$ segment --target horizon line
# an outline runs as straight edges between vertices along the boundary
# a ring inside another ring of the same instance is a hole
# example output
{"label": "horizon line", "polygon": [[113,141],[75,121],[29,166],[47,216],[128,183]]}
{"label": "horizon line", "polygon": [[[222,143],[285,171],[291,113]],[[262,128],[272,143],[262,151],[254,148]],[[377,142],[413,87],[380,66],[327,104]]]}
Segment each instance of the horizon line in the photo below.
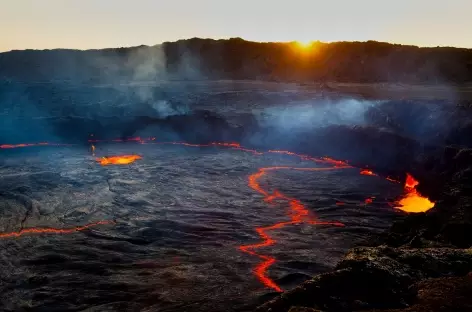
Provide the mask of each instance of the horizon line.
{"label": "horizon line", "polygon": [[[215,38],[195,37],[188,38],[183,38],[172,41],[165,41],[152,45],[140,44],[142,45],[118,46],[114,47],[92,48],[71,48],[63,47],[38,49],[34,48],[16,49],[0,51],[0,54],[18,51],[53,51],[58,50],[81,51],[85,52],[88,51],[95,51],[117,49],[128,49],[142,47],[156,47],[164,44],[175,43],[181,41],[196,40],[194,39],[203,40],[223,41],[236,40],[242,40],[248,42],[266,44],[294,44],[300,42],[299,40],[283,41],[264,41],[248,40],[241,37]],[[369,40],[352,40],[330,41],[310,40],[309,43],[329,44],[344,43],[364,43],[373,42],[393,45],[413,47],[422,49],[423,48],[429,49],[440,48],[447,48],[472,50],[472,48],[456,46],[437,46],[408,44],[385,41],[380,41],[371,39]]]}

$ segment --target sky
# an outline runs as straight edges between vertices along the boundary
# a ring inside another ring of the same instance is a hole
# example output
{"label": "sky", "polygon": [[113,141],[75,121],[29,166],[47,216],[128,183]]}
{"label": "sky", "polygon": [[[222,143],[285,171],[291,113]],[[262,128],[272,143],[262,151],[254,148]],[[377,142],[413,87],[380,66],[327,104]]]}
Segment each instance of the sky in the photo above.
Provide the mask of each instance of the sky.
{"label": "sky", "polygon": [[60,48],[89,49],[158,44],[167,41],[197,37],[218,39],[236,37],[254,41],[304,41],[317,40],[325,42],[374,40],[423,46],[451,46],[472,48],[472,0],[390,0],[288,0],[93,0],[0,0],[0,51],[19,49],[45,49]]}

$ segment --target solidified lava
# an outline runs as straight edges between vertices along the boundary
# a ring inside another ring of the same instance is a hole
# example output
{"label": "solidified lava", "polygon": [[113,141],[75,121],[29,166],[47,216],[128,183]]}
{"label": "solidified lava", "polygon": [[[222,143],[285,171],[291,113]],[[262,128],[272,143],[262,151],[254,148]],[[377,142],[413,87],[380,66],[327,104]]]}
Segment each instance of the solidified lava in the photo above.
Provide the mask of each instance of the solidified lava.
{"label": "solidified lava", "polygon": [[156,139],[153,137],[146,138],[136,137],[129,137],[131,138],[119,139],[102,140],[98,139],[89,139],[88,142],[91,143],[97,143],[116,142],[141,142],[152,141]]}
{"label": "solidified lava", "polygon": [[419,182],[415,179],[411,175],[407,173],[407,175],[404,187],[406,193],[403,198],[399,200],[396,204],[397,204],[396,208],[404,211],[413,213],[424,212],[434,207],[435,203],[431,201],[426,197],[422,196],[416,189],[419,184]]}
{"label": "solidified lava", "polygon": [[239,143],[213,142],[206,144],[194,144],[183,142],[156,142],[153,144],[162,144],[181,145],[191,147],[224,147],[231,148],[231,149],[243,151],[251,153],[255,155],[261,155],[264,153],[253,149],[243,148]]}
{"label": "solidified lava", "polygon": [[299,154],[292,152],[284,150],[269,150],[268,153],[272,153],[283,154],[293,156],[295,156],[303,160],[313,161],[319,163],[329,164],[334,166],[336,167],[351,168],[353,167],[349,165],[347,161],[343,161],[334,159],[329,157],[316,158],[308,155]]}
{"label": "solidified lava", "polygon": [[65,144],[53,143],[45,142],[41,142],[39,143],[32,143],[12,144],[2,144],[0,145],[0,149],[6,149],[21,148],[25,147],[44,146],[72,146],[72,144]]}
{"label": "solidified lava", "polygon": [[97,158],[96,161],[102,165],[102,166],[111,165],[124,165],[132,163],[136,161],[137,160],[142,159],[142,157],[138,155],[122,155],[118,156],[114,156]]}
{"label": "solidified lava", "polygon": [[68,234],[76,232],[85,230],[89,228],[94,227],[99,225],[114,224],[114,221],[96,221],[98,222],[90,223],[85,225],[67,229],[51,228],[28,228],[15,232],[0,233],[0,239],[18,237],[31,234]]}
{"label": "solidified lava", "polygon": [[[283,170],[312,171],[320,171],[353,168],[348,162],[334,159],[327,157],[317,158],[310,156],[282,150],[270,150],[265,152],[244,148],[238,143],[214,142],[206,144],[195,144],[184,142],[156,142],[155,137],[147,138],[135,138],[104,140],[90,139],[88,143],[109,142],[134,142],[144,144],[168,144],[192,147],[223,147],[251,153],[255,155],[262,155],[266,153],[273,153],[294,156],[303,160],[333,166],[331,167],[318,167],[312,168],[280,166],[260,168],[256,173],[251,174],[248,178],[248,186],[264,196],[264,201],[270,203],[276,200],[288,202],[288,221],[277,223],[271,225],[255,228],[262,241],[258,243],[238,246],[242,252],[258,257],[261,261],[254,269],[255,276],[267,287],[279,292],[283,291],[280,286],[267,276],[267,271],[277,260],[273,257],[261,254],[256,252],[257,249],[273,245],[278,242],[269,234],[270,231],[301,223],[316,225],[344,226],[344,224],[334,221],[323,222],[310,215],[308,210],[299,200],[287,196],[275,190],[271,193],[261,187],[258,180],[270,171]],[[426,211],[435,205],[425,197],[421,196],[416,189],[418,182],[411,175],[407,175],[405,186],[406,195],[397,203],[401,206],[396,208],[411,212]],[[18,232],[0,234],[0,238],[17,237],[28,234],[65,234],[83,230],[96,225],[113,223],[108,221],[101,221],[70,229],[38,228],[24,229]],[[95,160],[104,166],[115,164],[122,165],[131,163],[143,157],[136,155],[123,155],[99,158]],[[63,144],[37,143],[33,144],[0,145],[0,148],[11,148],[46,145],[66,145]],[[379,176],[369,169],[362,169],[359,174],[371,176]],[[370,197],[365,200],[365,204],[372,203],[374,197]],[[401,182],[386,176],[387,181],[397,183]],[[344,205],[343,201],[335,203],[339,206]]]}

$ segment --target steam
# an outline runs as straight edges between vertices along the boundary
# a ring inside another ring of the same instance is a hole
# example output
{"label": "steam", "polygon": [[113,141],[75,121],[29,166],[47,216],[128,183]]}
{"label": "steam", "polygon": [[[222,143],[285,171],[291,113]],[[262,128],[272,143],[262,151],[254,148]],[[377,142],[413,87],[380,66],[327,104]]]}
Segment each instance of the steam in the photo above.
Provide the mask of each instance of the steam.
{"label": "steam", "polygon": [[152,103],[152,107],[160,117],[166,117],[176,115],[180,115],[187,114],[189,111],[188,105],[172,105],[166,100],[158,100]]}
{"label": "steam", "polygon": [[[74,51],[53,51],[37,52],[48,60],[57,58],[57,62],[44,62],[40,70],[57,80],[49,84],[29,86],[18,83],[0,85],[0,103],[3,111],[0,111],[0,143],[12,143],[51,140],[62,137],[66,143],[71,135],[82,138],[101,130],[103,134],[110,128],[110,135],[129,134],[144,124],[140,117],[163,119],[178,115],[190,115],[196,107],[195,83],[187,82],[208,79],[203,72],[211,73],[204,65],[206,61],[193,52],[199,50],[198,42],[181,41],[169,45],[143,46],[126,49],[110,49],[84,52]],[[438,131],[445,137],[457,124],[449,122],[456,119],[447,109],[437,108],[441,105],[400,104],[389,101],[370,101],[344,97],[340,99],[322,98],[304,101],[289,102],[284,105],[273,105],[253,112],[257,127],[275,130],[267,135],[284,133],[289,140],[297,133],[315,131],[319,128],[338,125],[345,126],[357,126],[372,125],[376,127],[389,127],[392,131],[427,140],[434,140]],[[436,82],[445,85],[445,97],[456,100],[456,90],[436,78]],[[222,51],[215,62],[224,64],[226,60]],[[208,102],[204,107],[219,110],[216,106],[221,104]],[[237,114],[241,109],[235,106],[227,110]],[[277,93],[280,101],[285,90],[281,88]],[[64,119],[59,128],[55,122],[60,118]],[[250,60],[240,66],[251,68]],[[80,121],[73,123],[66,119],[72,117]],[[248,126],[248,138],[253,129]],[[222,105],[238,105],[231,102]],[[429,71],[431,75],[440,73]],[[423,70],[430,68],[425,64]],[[200,128],[207,127],[199,123]],[[246,95],[251,98],[252,92]],[[209,96],[208,101],[214,100]]]}
{"label": "steam", "polygon": [[365,114],[368,109],[378,104],[379,102],[350,99],[335,100],[327,99],[320,99],[294,104],[289,104],[282,107],[271,107],[264,109],[258,118],[260,124],[264,127],[274,127],[278,129],[286,131],[295,130],[306,130],[333,125],[365,125]]}
{"label": "steam", "polygon": [[[121,70],[113,70],[116,77],[109,77],[112,83],[111,86],[114,90],[130,99],[130,102],[114,103],[110,104],[120,107],[129,116],[145,115],[160,118],[182,114],[188,114],[190,110],[188,104],[174,99],[187,92],[186,84],[172,83],[173,80],[201,79],[198,59],[191,54],[185,46],[180,48],[181,52],[180,57],[174,70],[169,70],[169,65],[163,45],[157,45],[152,47],[143,46],[132,49],[127,55],[123,65],[117,64],[118,60],[111,58],[99,58],[99,64],[95,65],[100,68],[110,68],[115,69],[121,67]],[[115,81],[118,76],[118,83]]]}
{"label": "steam", "polygon": [[11,143],[22,143],[40,141],[46,138],[54,140],[58,138],[53,134],[48,120],[48,116],[37,106],[35,101],[29,95],[27,86],[16,84],[8,84],[6,85],[0,85],[0,106],[2,109],[0,115],[0,144]]}

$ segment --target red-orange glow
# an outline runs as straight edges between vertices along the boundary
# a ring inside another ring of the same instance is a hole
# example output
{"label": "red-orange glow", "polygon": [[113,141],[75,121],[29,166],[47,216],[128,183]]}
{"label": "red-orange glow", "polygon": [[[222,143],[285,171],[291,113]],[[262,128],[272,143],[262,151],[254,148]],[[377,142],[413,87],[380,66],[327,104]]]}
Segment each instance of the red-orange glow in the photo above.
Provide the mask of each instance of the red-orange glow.
{"label": "red-orange glow", "polygon": [[329,164],[333,165],[337,167],[345,167],[343,168],[352,167],[346,162],[348,161],[343,161],[334,159],[329,157],[322,157],[319,161],[328,163]]}
{"label": "red-orange glow", "polygon": [[264,201],[271,203],[273,201],[278,199],[287,201],[289,205],[288,215],[289,221],[277,223],[268,226],[258,227],[255,230],[263,241],[253,244],[239,246],[239,249],[244,252],[257,257],[263,260],[254,269],[254,273],[259,280],[267,287],[279,292],[284,291],[274,281],[267,276],[267,271],[276,261],[275,257],[259,254],[254,250],[273,245],[278,242],[267,233],[270,231],[280,229],[287,226],[302,223],[317,225],[344,226],[344,224],[337,222],[321,222],[315,219],[301,202],[296,199],[288,197],[276,190],[269,194],[269,192],[263,189],[259,183],[259,179],[265,175],[268,171],[281,170],[316,171],[342,169],[339,167],[317,168],[305,168],[282,166],[275,167],[269,167],[261,168],[255,173],[249,176],[248,180],[248,184],[251,188],[264,196]]}
{"label": "red-orange glow", "polygon": [[410,174],[407,173],[406,175],[405,188],[411,190],[411,189],[415,189],[418,184],[419,186],[419,182],[413,178]]}
{"label": "red-orange glow", "polygon": [[102,165],[102,166],[111,165],[124,165],[132,163],[136,161],[137,160],[142,159],[142,157],[138,155],[122,155],[118,156],[113,156],[97,158],[96,161]]}
{"label": "red-orange glow", "polygon": [[[257,249],[272,246],[278,242],[270,235],[271,231],[302,223],[313,225],[344,226],[341,222],[319,221],[310,214],[308,209],[297,199],[288,197],[276,190],[269,192],[260,185],[259,180],[269,172],[278,170],[316,171],[355,168],[347,162],[327,157],[318,158],[283,150],[271,150],[263,152],[243,147],[238,143],[230,142],[213,142],[205,144],[196,144],[184,142],[158,142],[155,137],[145,138],[135,137],[123,139],[99,140],[94,138],[87,141],[91,143],[105,142],[114,143],[136,142],[142,144],[165,144],[180,145],[188,147],[221,147],[251,153],[255,155],[262,155],[266,153],[277,153],[297,157],[301,160],[326,165],[332,167],[314,168],[279,166],[262,168],[248,177],[248,185],[255,191],[264,196],[263,200],[270,204],[279,201],[287,203],[287,221],[255,228],[255,231],[261,239],[259,243],[239,246],[240,250],[248,254],[259,258],[260,262],[254,269],[255,276],[267,287],[279,292],[284,290],[267,275],[267,271],[277,260],[273,257],[257,253]],[[412,206],[417,207],[435,206],[428,199],[421,196],[416,190],[418,182],[408,175],[405,187],[406,196],[397,203],[402,206],[397,208],[412,212]],[[35,228],[22,230],[18,232],[0,234],[0,238],[16,237],[28,234],[54,233],[58,234],[79,231],[95,225],[111,223],[106,221],[101,221],[97,223],[71,229]],[[136,155],[115,156],[98,158],[95,160],[102,165],[118,164],[120,165],[129,164],[143,157]],[[11,148],[46,145],[68,146],[66,144],[36,143],[32,144],[0,145],[0,148]],[[359,174],[377,176],[371,169],[362,169]],[[373,203],[373,197],[365,198],[365,204]],[[386,176],[387,181],[397,183],[401,182]],[[336,205],[341,206],[346,204],[338,201]],[[92,143],[92,153],[96,148]]]}
{"label": "red-orange glow", "polygon": [[372,170],[366,169],[364,169],[360,171],[361,176],[362,175],[366,175],[375,176],[378,174],[375,174]]}
{"label": "red-orange glow", "polygon": [[281,154],[293,156],[301,158],[303,160],[308,160],[312,157],[306,155],[300,154],[299,154],[292,152],[284,150],[270,150],[267,152],[272,153]]}
{"label": "red-orange glow", "polygon": [[65,144],[53,143],[45,142],[41,142],[39,143],[32,143],[12,144],[4,144],[0,145],[0,149],[5,149],[22,148],[26,147],[43,146],[71,146],[74,144]]}
{"label": "red-orange glow", "polygon": [[387,180],[391,182],[398,183],[400,184],[401,182],[392,178],[391,178],[387,176],[386,179]]}
{"label": "red-orange glow", "polygon": [[269,150],[268,153],[272,153],[283,154],[297,157],[301,159],[301,160],[305,160],[332,165],[338,167],[348,168],[352,167],[345,161],[337,160],[329,157],[325,157],[317,158],[302,154],[299,154],[292,152],[284,150]]}
{"label": "red-orange glow", "polygon": [[406,212],[416,213],[420,212],[424,212],[434,207],[435,203],[431,201],[426,197],[422,196],[416,189],[419,184],[419,182],[415,179],[411,175],[407,173],[404,189],[405,189],[405,193],[404,197],[399,200],[396,204],[397,204],[395,208],[400,209]]}
{"label": "red-orange glow", "polygon": [[142,143],[155,140],[155,138],[153,137],[146,138],[136,137],[129,137],[131,138],[119,139],[118,138],[114,139],[103,140],[95,139],[89,139],[88,141],[89,143],[112,142],[135,142]]}
{"label": "red-orange glow", "polygon": [[38,234],[68,234],[76,232],[85,230],[89,228],[94,227],[100,225],[113,224],[116,222],[110,221],[100,221],[92,223],[67,229],[51,228],[29,228],[23,229],[17,232],[0,233],[0,239],[18,237],[27,235]]}

